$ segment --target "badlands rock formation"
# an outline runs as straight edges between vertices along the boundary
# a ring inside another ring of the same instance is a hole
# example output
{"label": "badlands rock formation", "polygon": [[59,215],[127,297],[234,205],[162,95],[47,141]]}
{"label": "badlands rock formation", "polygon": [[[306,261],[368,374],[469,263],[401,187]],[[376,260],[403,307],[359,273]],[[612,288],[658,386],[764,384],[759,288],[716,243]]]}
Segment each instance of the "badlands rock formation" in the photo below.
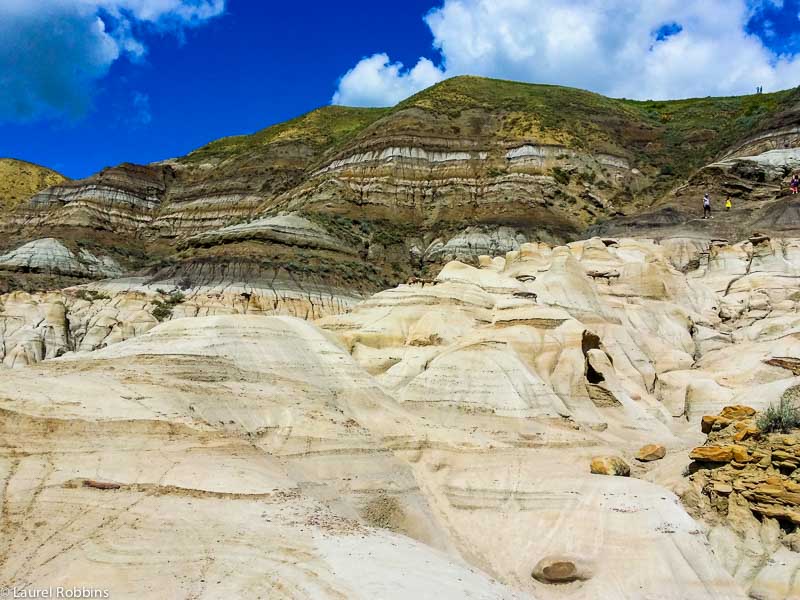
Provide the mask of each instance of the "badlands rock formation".
{"label": "badlands rock formation", "polygon": [[[733,240],[744,239],[752,230],[760,230],[787,237],[796,235],[800,213],[800,203],[789,195],[788,183],[792,175],[800,169],[800,102],[795,96],[773,114],[766,117],[758,127],[742,135],[738,141],[726,148],[719,148],[716,158],[689,175],[686,181],[674,187],[651,207],[633,215],[609,220],[591,227],[592,233],[606,235],[631,235],[664,237],[687,236],[705,239],[718,238]],[[702,221],[702,198],[705,193],[710,193],[715,219]],[[726,198],[732,198],[732,210],[724,211]]]}
{"label": "badlands rock formation", "polygon": [[[338,295],[341,290],[363,297],[415,277],[429,278],[451,259],[475,265],[479,255],[515,251],[525,242],[544,241],[556,245],[593,235],[739,240],[754,230],[796,237],[800,206],[783,196],[797,156],[800,103],[797,90],[732,98],[707,98],[669,102],[638,102],[608,98],[576,89],[459,77],[442,82],[386,110],[329,106],[252,134],[220,138],[184,156],[147,165],[121,164],[79,181],[57,181],[23,201],[4,202],[15,209],[0,211],[0,255],[17,252],[33,242],[53,238],[76,254],[84,251],[114,260],[127,276],[163,280],[184,279],[195,285],[256,283],[292,295],[310,288]],[[46,275],[0,264],[0,290],[46,291],[105,277],[101,272]],[[696,219],[703,192],[709,190],[720,209],[727,193],[735,198],[732,214],[711,220]],[[47,263],[52,253],[42,252],[36,261]],[[0,168],[0,207],[4,195]]]}
{"label": "badlands rock formation", "polygon": [[107,257],[98,258],[87,250],[81,249],[77,255],[56,239],[52,238],[46,238],[30,242],[0,256],[0,270],[70,275],[78,277],[88,277],[109,278],[122,276],[123,271],[113,258]]}
{"label": "badlands rock formation", "polygon": [[[463,598],[791,598],[799,564],[786,525],[767,514],[746,529],[697,500],[688,452],[702,443],[702,418],[739,403],[760,410],[800,383],[800,347],[797,343],[800,242],[753,235],[752,241],[730,245],[692,240],[593,239],[558,247],[527,243],[501,257],[480,257],[478,267],[451,261],[436,277],[391,288],[313,321],[288,316],[287,304],[271,305],[242,290],[164,289],[126,280],[38,295],[18,292],[1,297],[0,438],[1,517],[0,584],[40,587],[79,584],[111,590],[112,597]],[[617,457],[630,467],[629,477],[590,473],[597,457]],[[652,461],[635,460],[646,445],[664,446],[665,457]]]}
{"label": "badlands rock formation", "polygon": [[338,294],[328,288],[293,290],[268,281],[232,284],[228,281],[183,289],[173,279],[153,284],[144,279],[128,278],[109,281],[91,286],[47,292],[28,293],[19,291],[0,296],[0,363],[11,367],[29,365],[73,351],[92,351],[145,333],[164,320],[185,317],[234,314],[289,315],[310,319],[345,311],[361,298],[341,289]]}
{"label": "badlands rock formation", "polygon": [[[702,515],[712,525],[708,538],[728,570],[741,582],[754,581],[750,586],[750,596],[756,598],[800,598],[800,581],[797,576],[800,565],[800,536],[795,529],[800,522],[800,486],[798,482],[800,459],[800,440],[797,435],[761,432],[755,422],[753,409],[745,406],[729,406],[717,416],[709,415],[702,420],[703,431],[709,434],[706,443],[692,451],[691,486],[683,496],[685,503],[693,514]],[[800,388],[796,384],[784,392],[784,401],[796,402]]]}

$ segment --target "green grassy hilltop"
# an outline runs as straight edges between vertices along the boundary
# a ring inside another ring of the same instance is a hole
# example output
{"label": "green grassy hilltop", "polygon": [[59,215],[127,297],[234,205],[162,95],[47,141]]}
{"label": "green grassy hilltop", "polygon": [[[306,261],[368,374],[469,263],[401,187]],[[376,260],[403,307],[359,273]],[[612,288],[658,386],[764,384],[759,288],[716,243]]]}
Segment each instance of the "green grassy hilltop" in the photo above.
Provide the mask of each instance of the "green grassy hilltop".
{"label": "green grassy hilltop", "polygon": [[29,197],[47,187],[66,181],[64,176],[50,169],[23,161],[7,158],[0,158],[0,211],[14,209],[19,203],[28,199]]}
{"label": "green grassy hilltop", "polygon": [[377,134],[384,135],[407,129],[409,111],[424,111],[431,119],[424,133],[455,138],[472,138],[485,144],[530,141],[622,156],[666,175],[685,176],[743,137],[756,130],[767,120],[798,100],[796,89],[756,95],[664,101],[615,99],[578,89],[559,86],[522,83],[469,76],[462,76],[446,80],[411,97],[391,108],[356,108],[330,106],[318,109],[290,121],[269,127],[254,134],[221,138],[189,154],[185,160],[193,162],[211,158],[226,159],[237,155],[257,153],[266,147],[294,141],[309,143],[325,154]]}

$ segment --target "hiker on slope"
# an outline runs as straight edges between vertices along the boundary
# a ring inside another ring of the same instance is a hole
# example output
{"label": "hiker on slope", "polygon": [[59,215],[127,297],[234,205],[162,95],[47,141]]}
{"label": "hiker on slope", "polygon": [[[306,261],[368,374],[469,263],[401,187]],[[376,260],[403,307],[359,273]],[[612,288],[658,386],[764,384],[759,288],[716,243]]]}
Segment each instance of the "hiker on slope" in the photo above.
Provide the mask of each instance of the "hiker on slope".
{"label": "hiker on slope", "polygon": [[711,218],[711,208],[710,197],[708,193],[705,193],[703,200],[703,219]]}
{"label": "hiker on slope", "polygon": [[794,194],[798,194],[798,188],[800,188],[800,179],[797,174],[794,174],[790,184],[791,193]]}

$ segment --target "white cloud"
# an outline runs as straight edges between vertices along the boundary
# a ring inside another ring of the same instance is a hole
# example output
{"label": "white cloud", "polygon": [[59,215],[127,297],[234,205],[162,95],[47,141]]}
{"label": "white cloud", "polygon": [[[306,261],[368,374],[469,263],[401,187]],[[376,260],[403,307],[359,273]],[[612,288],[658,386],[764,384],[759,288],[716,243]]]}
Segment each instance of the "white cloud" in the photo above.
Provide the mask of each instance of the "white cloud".
{"label": "white cloud", "polygon": [[[360,104],[386,105],[416,92],[432,82],[455,75],[466,74],[581,87],[609,95],[645,99],[752,93],[758,85],[767,91],[794,86],[800,81],[800,59],[773,54],[758,37],[747,33],[746,26],[751,17],[766,4],[780,4],[774,0],[445,0],[442,6],[433,10],[424,18],[434,36],[434,47],[442,54],[440,67],[423,58],[410,72],[396,67],[385,53],[364,59],[344,76],[334,97],[336,103],[358,98]],[[659,29],[675,23],[677,32],[659,39]],[[426,78],[411,77],[418,68],[424,69]]]}
{"label": "white cloud", "polygon": [[146,45],[135,33],[145,26],[166,33],[179,33],[186,27],[196,26],[223,13],[226,0],[0,0],[0,121],[23,120],[62,114],[77,117],[85,113],[91,102],[95,82],[107,73],[112,63],[124,56],[135,60],[146,54]]}
{"label": "white cloud", "polygon": [[429,59],[421,58],[411,70],[405,70],[402,63],[391,63],[387,54],[376,54],[362,60],[341,78],[337,91],[332,99],[332,103],[353,106],[391,106],[419,90],[430,86],[442,79],[443,74]]}

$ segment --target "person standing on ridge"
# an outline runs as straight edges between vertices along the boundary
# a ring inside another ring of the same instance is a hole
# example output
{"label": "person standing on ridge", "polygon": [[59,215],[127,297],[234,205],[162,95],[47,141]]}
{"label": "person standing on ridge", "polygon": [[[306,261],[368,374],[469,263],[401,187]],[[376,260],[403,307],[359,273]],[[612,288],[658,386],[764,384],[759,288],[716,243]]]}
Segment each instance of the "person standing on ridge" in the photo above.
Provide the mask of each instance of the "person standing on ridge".
{"label": "person standing on ridge", "polygon": [[798,194],[798,188],[800,188],[800,179],[797,174],[794,174],[790,184],[791,193],[794,194]]}
{"label": "person standing on ridge", "polygon": [[732,207],[732,201],[730,196],[728,196],[725,204],[726,211],[730,211]]}
{"label": "person standing on ridge", "polygon": [[711,218],[711,207],[710,198],[708,193],[705,193],[703,200],[703,219]]}

